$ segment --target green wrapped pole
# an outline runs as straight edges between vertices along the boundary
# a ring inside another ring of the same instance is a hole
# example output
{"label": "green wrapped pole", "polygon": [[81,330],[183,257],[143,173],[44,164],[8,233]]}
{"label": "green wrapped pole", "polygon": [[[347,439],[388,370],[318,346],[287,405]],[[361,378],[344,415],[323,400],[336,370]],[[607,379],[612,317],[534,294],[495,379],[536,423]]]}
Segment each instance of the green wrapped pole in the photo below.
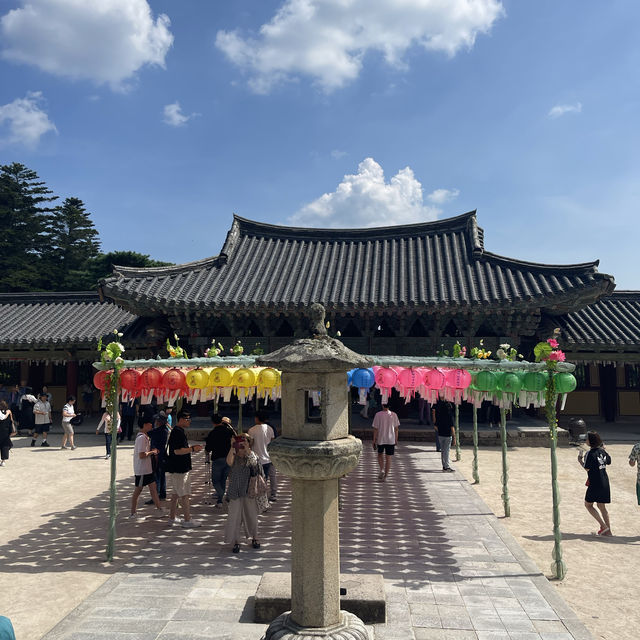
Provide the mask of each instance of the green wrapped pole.
{"label": "green wrapped pole", "polygon": [[459,461],[461,458],[460,444],[459,429],[459,406],[457,403],[455,406],[455,424],[456,446],[456,461]]}
{"label": "green wrapped pole", "polygon": [[502,453],[502,497],[504,508],[504,513],[505,517],[510,517],[510,505],[508,489],[508,473],[507,450],[506,417],[506,409],[502,408],[500,410],[500,430]]}
{"label": "green wrapped pole", "polygon": [[109,513],[108,536],[106,554],[107,562],[112,562],[114,557],[116,536],[117,500],[116,482],[117,464],[117,447],[118,435],[117,431],[118,399],[119,394],[118,383],[118,373],[116,368],[112,374],[111,382],[108,386],[111,421],[111,430],[112,436],[110,466],[110,488],[109,492],[110,496]]}
{"label": "green wrapped pole", "polygon": [[552,484],[553,520],[554,548],[552,554],[553,561],[551,565],[552,574],[556,579],[560,580],[564,579],[566,572],[566,566],[563,560],[562,548],[561,544],[562,538],[560,528],[560,515],[559,510],[560,498],[558,482],[557,463],[557,422],[556,405],[558,396],[555,390],[554,374],[550,374],[548,383],[546,397],[546,412],[548,420],[550,433],[551,470]]}
{"label": "green wrapped pole", "polygon": [[473,410],[473,454],[472,473],[475,484],[479,484],[480,480],[478,470],[478,430],[477,413],[477,409],[474,405]]}

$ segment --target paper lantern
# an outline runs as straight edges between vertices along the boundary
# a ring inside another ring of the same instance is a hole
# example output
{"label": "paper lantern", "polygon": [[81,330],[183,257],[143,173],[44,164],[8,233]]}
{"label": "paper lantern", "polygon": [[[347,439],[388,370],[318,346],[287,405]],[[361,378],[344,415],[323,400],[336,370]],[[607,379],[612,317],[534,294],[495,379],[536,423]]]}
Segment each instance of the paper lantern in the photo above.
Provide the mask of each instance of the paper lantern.
{"label": "paper lantern", "polygon": [[533,392],[540,392],[545,390],[548,374],[545,372],[527,372],[524,376],[523,383],[523,387],[526,391]]}
{"label": "paper lantern", "polygon": [[558,373],[554,375],[555,389],[558,394],[569,393],[576,389],[577,383],[576,379],[574,375],[570,373]]}
{"label": "paper lantern", "polygon": [[498,376],[493,371],[483,370],[476,373],[473,379],[473,385],[476,390],[484,392],[492,392],[496,390],[498,381]]}
{"label": "paper lantern", "polygon": [[395,386],[398,378],[398,373],[394,368],[388,367],[378,367],[373,367],[376,386],[381,389],[389,389]]}
{"label": "paper lantern", "polygon": [[192,369],[187,372],[185,377],[186,383],[190,388],[195,389],[202,389],[206,388],[209,384],[209,377],[210,372],[202,369]]}
{"label": "paper lantern", "polygon": [[134,369],[126,369],[120,372],[120,384],[123,389],[129,392],[134,392],[139,388],[140,378],[139,372]]}
{"label": "paper lantern", "polygon": [[423,381],[423,377],[417,369],[411,368],[404,368],[398,373],[397,378],[398,385],[404,389],[416,389]]}
{"label": "paper lantern", "polygon": [[351,386],[353,373],[354,370],[349,370],[347,373],[347,385],[348,387]]}
{"label": "paper lantern", "polygon": [[445,372],[445,382],[446,386],[455,389],[466,389],[471,383],[471,375],[469,371],[465,369],[452,369]]}
{"label": "paper lantern", "polygon": [[162,385],[162,372],[155,368],[148,368],[143,371],[140,377],[139,386],[144,389],[148,390],[160,388]]}
{"label": "paper lantern", "polygon": [[437,369],[423,369],[423,383],[425,388],[433,390],[439,390],[443,388],[445,384],[445,376],[443,372]]}
{"label": "paper lantern", "polygon": [[96,388],[101,391],[106,390],[107,383],[107,379],[110,374],[110,371],[101,370],[103,371],[98,371],[94,374],[93,383]]}
{"label": "paper lantern", "polygon": [[506,372],[498,377],[497,389],[502,392],[511,393],[517,393],[521,390],[523,383],[522,379],[515,372]]}
{"label": "paper lantern", "polygon": [[371,368],[363,369],[365,368],[358,368],[353,371],[351,384],[356,387],[364,389],[368,389],[374,384],[375,380],[373,369]]}
{"label": "paper lantern", "polygon": [[271,368],[265,368],[257,375],[257,384],[262,388],[267,389],[271,389],[276,387],[281,384],[281,377],[280,372],[275,369]]}
{"label": "paper lantern", "polygon": [[182,389],[186,386],[186,381],[184,373],[178,369],[174,368],[166,371],[162,378],[162,387],[171,391],[176,391]]}
{"label": "paper lantern", "polygon": [[210,375],[209,384],[214,387],[232,387],[233,370],[228,368],[222,367],[216,367],[211,371]]}
{"label": "paper lantern", "polygon": [[232,386],[244,388],[254,387],[256,384],[256,375],[253,369],[245,368],[238,368],[234,373],[232,379]]}

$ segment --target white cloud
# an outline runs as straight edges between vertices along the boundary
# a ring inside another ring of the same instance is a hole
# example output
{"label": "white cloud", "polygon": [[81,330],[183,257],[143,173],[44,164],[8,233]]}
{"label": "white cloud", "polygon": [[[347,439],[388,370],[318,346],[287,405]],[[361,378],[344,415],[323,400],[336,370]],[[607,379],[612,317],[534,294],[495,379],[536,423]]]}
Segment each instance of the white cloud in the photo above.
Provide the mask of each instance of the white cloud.
{"label": "white cloud", "polygon": [[426,197],[432,203],[441,205],[446,203],[458,197],[459,193],[459,189],[455,189],[451,190],[442,188],[435,190]]}
{"label": "white cloud", "polygon": [[35,147],[43,135],[49,131],[58,131],[46,113],[40,106],[43,101],[42,92],[28,92],[24,98],[19,98],[10,103],[0,106],[0,126],[7,129],[8,135],[3,137],[3,142],[14,144],[23,144],[31,148]]}
{"label": "white cloud", "polygon": [[551,108],[547,115],[551,118],[555,119],[560,117],[568,113],[581,113],[582,109],[582,104],[579,102],[572,104],[558,104]]}
{"label": "white cloud", "polygon": [[184,125],[191,119],[199,115],[200,114],[194,113],[187,115],[183,114],[181,106],[178,101],[174,103],[167,105],[164,108],[163,115],[164,113],[163,121],[167,124],[175,127],[179,127]]}
{"label": "white cloud", "polygon": [[76,79],[89,79],[99,84],[105,83],[116,89],[123,89],[126,81],[145,65],[164,66],[165,57],[173,42],[169,18],[163,13],[154,20],[147,0],[21,0],[21,7],[10,11],[0,19],[0,31],[3,59],[33,65],[47,72]]}
{"label": "white cloud", "polygon": [[487,33],[503,12],[501,0],[355,0],[285,0],[272,19],[261,26],[257,37],[245,37],[237,31],[218,31],[215,45],[235,64],[250,74],[249,86],[257,93],[266,93],[276,84],[299,74],[310,76],[327,91],[341,87],[356,78],[360,72],[365,54],[369,52],[380,52],[388,64],[403,68],[403,54],[413,45],[452,56],[462,48],[472,48],[478,33]]}
{"label": "white cloud", "polygon": [[338,160],[348,155],[346,151],[341,150],[337,149],[335,149],[331,151],[331,157],[337,160]]}
{"label": "white cloud", "polygon": [[345,176],[334,192],[325,194],[303,207],[287,221],[291,224],[301,226],[342,228],[349,227],[364,227],[387,226],[428,221],[436,219],[441,212],[439,208],[424,204],[422,184],[415,178],[413,171],[408,167],[401,170],[386,183],[383,168],[372,158],[366,158],[359,164],[357,173]]}

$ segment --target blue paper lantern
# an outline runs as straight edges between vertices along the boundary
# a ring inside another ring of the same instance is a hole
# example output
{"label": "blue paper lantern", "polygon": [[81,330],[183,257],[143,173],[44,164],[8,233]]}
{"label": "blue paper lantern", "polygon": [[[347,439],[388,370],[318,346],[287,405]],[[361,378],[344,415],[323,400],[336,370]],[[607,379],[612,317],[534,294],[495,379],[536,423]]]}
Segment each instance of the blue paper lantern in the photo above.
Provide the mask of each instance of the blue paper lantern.
{"label": "blue paper lantern", "polygon": [[368,389],[374,385],[375,380],[375,376],[372,368],[359,368],[352,371],[351,385],[355,387]]}

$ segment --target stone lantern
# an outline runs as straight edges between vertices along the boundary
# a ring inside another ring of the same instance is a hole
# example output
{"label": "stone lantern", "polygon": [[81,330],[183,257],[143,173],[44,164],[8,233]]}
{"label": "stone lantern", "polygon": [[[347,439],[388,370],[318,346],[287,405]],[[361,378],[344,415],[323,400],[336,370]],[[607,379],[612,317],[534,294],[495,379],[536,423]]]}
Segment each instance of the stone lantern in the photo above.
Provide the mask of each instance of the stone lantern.
{"label": "stone lantern", "polygon": [[[327,336],[324,326],[324,309],[319,305],[313,305],[312,312],[315,316],[314,337],[302,339],[258,359],[258,364],[279,369],[282,373],[282,435],[269,445],[269,454],[278,471],[292,478],[292,543],[291,610],[277,617],[267,629],[264,640],[291,640],[311,637],[362,640],[369,638],[365,625],[356,615],[340,610],[340,574],[338,496],[338,480],[356,467],[362,450],[362,442],[348,433],[349,400],[346,373],[351,368],[372,366],[368,359],[348,349],[339,341]],[[309,407],[311,397],[320,398],[320,416],[310,416]]]}

